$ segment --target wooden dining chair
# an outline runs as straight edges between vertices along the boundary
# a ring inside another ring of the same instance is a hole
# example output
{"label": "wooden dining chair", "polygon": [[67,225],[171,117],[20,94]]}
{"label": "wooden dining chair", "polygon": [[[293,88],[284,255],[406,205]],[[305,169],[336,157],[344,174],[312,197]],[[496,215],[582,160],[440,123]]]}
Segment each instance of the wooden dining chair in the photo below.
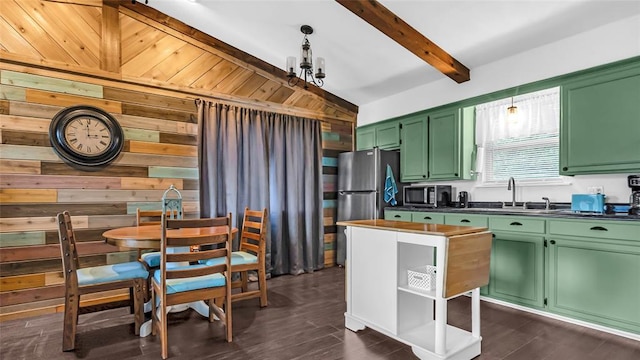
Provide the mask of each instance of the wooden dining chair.
{"label": "wooden dining chair", "polygon": [[134,331],[137,336],[144,318],[143,305],[147,279],[149,275],[143,264],[137,261],[90,267],[80,268],[79,263],[75,237],[69,211],[57,214],[58,229],[65,285],[63,340],[63,351],[75,350],[75,340],[79,313],[84,313],[98,311],[105,308],[81,307],[80,302],[82,295],[118,289],[130,289],[133,298],[134,318],[135,324]]}
{"label": "wooden dining chair", "polygon": [[[162,230],[161,261],[160,270],[155,272],[152,279],[152,303],[153,307],[152,316],[153,325],[152,330],[153,335],[160,334],[163,360],[168,357],[167,311],[169,306],[204,300],[208,300],[210,322],[214,322],[214,315],[224,322],[226,342],[232,342],[231,277],[230,267],[232,236],[232,214],[225,217],[203,219],[181,220],[167,219],[163,213]],[[225,227],[225,232],[214,235],[203,235],[201,231],[195,228],[219,227]],[[190,251],[189,246],[212,245],[217,248],[209,250]],[[188,234],[183,233],[178,237],[172,237],[170,231],[174,229],[191,230]],[[215,265],[205,265],[200,262],[206,259],[220,259],[219,263]],[[216,305],[214,299],[225,297],[224,311]],[[169,247],[172,252],[168,252]]]}
{"label": "wooden dining chair", "polygon": [[[163,211],[161,210],[145,210],[138,208],[136,210],[136,225],[140,226],[161,225],[161,218]],[[138,249],[138,259],[142,260],[148,267],[151,270],[159,268],[160,262],[160,252],[156,251],[149,252],[142,249]],[[180,204],[179,208],[169,208],[166,212],[168,218],[173,219],[183,219],[183,210],[181,204]]]}
{"label": "wooden dining chair", "polygon": [[[232,300],[235,301],[259,297],[261,307],[267,307],[266,263],[265,259],[266,253],[266,238],[267,210],[266,208],[260,211],[250,209],[245,206],[244,216],[240,240],[239,250],[232,253],[231,258],[231,264],[232,272],[239,272],[241,276],[241,280],[232,284],[232,288],[241,288],[241,292],[232,294]],[[258,290],[249,290],[248,285],[248,275],[249,271],[256,271],[258,275]],[[219,263],[220,259],[209,259],[205,264],[212,265]]]}

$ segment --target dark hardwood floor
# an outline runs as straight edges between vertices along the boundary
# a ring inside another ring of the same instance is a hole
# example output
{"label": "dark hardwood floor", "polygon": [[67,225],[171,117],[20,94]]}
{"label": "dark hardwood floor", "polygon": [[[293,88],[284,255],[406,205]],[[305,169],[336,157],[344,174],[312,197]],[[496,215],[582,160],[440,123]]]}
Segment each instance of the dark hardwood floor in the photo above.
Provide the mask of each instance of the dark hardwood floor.
{"label": "dark hardwood floor", "polygon": [[[211,324],[192,310],[170,315],[169,350],[171,359],[235,359],[285,360],[292,359],[317,360],[346,359],[416,359],[409,347],[369,329],[354,333],[344,328],[344,269],[335,267],[305,275],[276,277],[268,281],[269,293],[269,306],[260,310],[257,298],[235,303],[233,310],[233,343],[225,343],[222,327],[215,323]],[[538,316],[482,301],[482,355],[475,359],[527,360],[532,359],[591,360],[640,360],[640,342]],[[62,313],[0,323],[0,359],[6,359],[160,359],[159,339],[152,336],[140,338],[133,335],[133,320],[127,309],[123,308],[80,316],[76,352],[65,353],[61,351],[62,327]],[[470,300],[466,297],[460,297],[449,302],[449,323],[470,330]]]}

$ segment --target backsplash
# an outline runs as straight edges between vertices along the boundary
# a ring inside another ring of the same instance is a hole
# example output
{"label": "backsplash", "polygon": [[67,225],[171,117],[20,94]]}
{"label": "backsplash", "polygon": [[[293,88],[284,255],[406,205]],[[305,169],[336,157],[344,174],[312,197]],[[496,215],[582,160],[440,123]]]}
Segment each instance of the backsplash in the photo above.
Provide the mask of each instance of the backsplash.
{"label": "backsplash", "polygon": [[[610,174],[608,175],[586,175],[566,177],[568,184],[548,185],[529,185],[516,181],[516,201],[541,202],[543,197],[548,197],[551,202],[571,202],[571,195],[575,193],[587,194],[590,187],[603,187],[606,203],[628,203],[631,190],[627,185],[627,174]],[[454,201],[460,191],[467,191],[470,196],[470,201],[501,201],[510,202],[512,195],[511,190],[507,190],[506,182],[501,186],[482,186],[479,181],[449,181],[443,182],[427,183],[431,185],[438,184],[453,185]]]}

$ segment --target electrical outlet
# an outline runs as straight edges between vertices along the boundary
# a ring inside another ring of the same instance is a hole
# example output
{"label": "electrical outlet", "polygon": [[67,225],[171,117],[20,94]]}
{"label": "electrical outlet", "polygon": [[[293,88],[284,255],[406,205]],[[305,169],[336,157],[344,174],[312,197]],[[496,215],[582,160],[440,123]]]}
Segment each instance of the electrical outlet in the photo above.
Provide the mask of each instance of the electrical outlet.
{"label": "electrical outlet", "polygon": [[587,192],[590,194],[604,194],[604,190],[603,186],[589,186],[591,187],[587,187]]}

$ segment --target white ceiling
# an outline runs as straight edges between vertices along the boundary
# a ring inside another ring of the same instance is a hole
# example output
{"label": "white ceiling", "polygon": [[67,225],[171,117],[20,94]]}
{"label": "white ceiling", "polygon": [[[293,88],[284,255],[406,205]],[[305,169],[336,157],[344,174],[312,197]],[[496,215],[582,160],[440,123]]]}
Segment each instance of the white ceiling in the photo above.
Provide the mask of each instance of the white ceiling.
{"label": "white ceiling", "polygon": [[[314,32],[309,38],[314,57],[320,56],[326,58],[326,75],[324,89],[359,106],[446,77],[333,0],[179,0],[150,0],[148,5],[189,25],[284,70],[287,55],[299,58],[300,47],[303,37],[299,27],[304,24],[312,25]],[[470,69],[473,82],[473,68],[622,19],[640,14],[640,0],[536,0],[467,0],[380,0],[382,4]],[[598,51],[598,44],[593,44],[594,51]]]}

